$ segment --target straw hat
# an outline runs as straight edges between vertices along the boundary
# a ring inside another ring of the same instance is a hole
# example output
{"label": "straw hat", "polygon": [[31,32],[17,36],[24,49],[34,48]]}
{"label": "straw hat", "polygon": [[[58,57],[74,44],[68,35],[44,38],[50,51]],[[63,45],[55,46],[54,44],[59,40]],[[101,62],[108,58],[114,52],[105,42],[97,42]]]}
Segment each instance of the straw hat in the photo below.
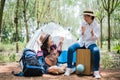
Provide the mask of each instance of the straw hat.
{"label": "straw hat", "polygon": [[91,10],[85,10],[84,12],[83,10],[83,15],[89,15],[95,17],[94,12]]}
{"label": "straw hat", "polygon": [[40,39],[39,39],[42,44],[43,44],[50,35],[44,32],[44,33],[41,34]]}

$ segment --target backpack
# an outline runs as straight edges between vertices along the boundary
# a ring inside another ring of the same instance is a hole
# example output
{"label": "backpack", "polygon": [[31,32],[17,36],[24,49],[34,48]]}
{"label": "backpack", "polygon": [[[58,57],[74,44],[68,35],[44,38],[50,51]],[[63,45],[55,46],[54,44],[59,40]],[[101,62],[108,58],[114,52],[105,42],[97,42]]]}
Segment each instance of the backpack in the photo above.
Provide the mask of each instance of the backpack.
{"label": "backpack", "polygon": [[37,53],[33,50],[29,49],[24,49],[23,54],[20,60],[19,60],[22,70],[23,71],[16,75],[19,76],[41,76],[45,73],[46,73],[47,66],[46,66],[42,51],[40,51],[36,54]]}

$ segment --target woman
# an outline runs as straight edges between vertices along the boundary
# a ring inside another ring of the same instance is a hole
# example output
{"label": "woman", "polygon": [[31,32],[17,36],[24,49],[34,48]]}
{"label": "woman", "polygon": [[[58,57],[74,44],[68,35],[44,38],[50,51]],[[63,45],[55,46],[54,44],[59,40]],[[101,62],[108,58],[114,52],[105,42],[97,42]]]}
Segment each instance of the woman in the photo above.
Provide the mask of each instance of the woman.
{"label": "woman", "polygon": [[98,47],[97,46],[96,42],[99,37],[100,31],[100,27],[98,23],[94,20],[95,17],[93,11],[85,11],[84,10],[83,15],[85,22],[83,23],[81,28],[80,29],[80,38],[81,38],[79,42],[75,43],[68,48],[68,56],[67,60],[69,61],[67,61],[68,67],[67,65],[66,71],[64,75],[68,76],[75,71],[72,69],[72,65],[73,53],[79,48],[86,48],[90,49],[92,54],[93,54],[93,58],[94,62],[93,60],[94,68],[94,74],[95,78],[101,78],[100,73],[99,75],[99,70],[100,56],[100,52]]}
{"label": "woman", "polygon": [[40,42],[42,43],[41,48],[42,52],[43,50],[43,55],[45,58],[46,63],[48,66],[48,72],[51,72],[52,74],[52,71],[56,71],[60,72],[59,69],[62,70],[62,73],[64,68],[65,70],[65,66],[64,66],[61,68],[55,65],[57,65],[57,60],[59,59],[57,59],[60,54],[62,51],[62,47],[64,39],[63,37],[60,38],[60,42],[59,42],[58,46],[55,44],[50,34],[43,33],[40,37]]}

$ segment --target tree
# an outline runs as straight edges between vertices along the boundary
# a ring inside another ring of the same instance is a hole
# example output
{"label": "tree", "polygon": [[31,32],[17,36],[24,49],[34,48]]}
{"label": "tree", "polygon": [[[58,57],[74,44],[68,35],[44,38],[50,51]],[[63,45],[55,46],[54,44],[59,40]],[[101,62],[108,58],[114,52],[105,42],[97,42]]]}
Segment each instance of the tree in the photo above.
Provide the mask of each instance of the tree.
{"label": "tree", "polygon": [[28,22],[27,16],[25,15],[27,15],[26,10],[27,12],[28,1],[30,0],[23,0],[23,5],[24,3],[23,9],[24,7],[23,11],[24,19],[26,32],[26,39],[28,43],[29,39],[29,34],[28,25],[27,21]]}
{"label": "tree", "polygon": [[111,32],[110,25],[110,17],[113,12],[118,5],[120,4],[120,0],[101,0],[102,2],[103,7],[107,13],[108,19],[108,51],[112,50],[111,49],[110,41],[111,37],[111,35],[110,30]]}
{"label": "tree", "polygon": [[2,26],[2,17],[4,8],[5,0],[0,0],[0,40],[1,42],[1,38]]}
{"label": "tree", "polygon": [[113,26],[112,31],[112,38],[115,40],[120,40],[120,3],[119,5],[115,10],[113,14],[111,15],[112,23],[113,23],[112,26]]}
{"label": "tree", "polygon": [[36,30],[40,28],[39,27],[40,23],[44,23],[47,22],[46,16],[48,15],[46,15],[50,8],[50,4],[52,0],[49,0],[45,1],[47,0],[43,0],[39,1],[41,0],[36,0],[36,5],[37,11],[36,9],[37,21],[37,26]]}
{"label": "tree", "polygon": [[[100,46],[102,49],[102,43],[103,37],[102,39],[103,34],[102,36],[103,31],[102,33],[103,25],[102,26],[103,20],[104,19],[105,15],[104,9],[99,0],[97,0],[97,5],[95,6],[99,5],[97,8],[97,13],[96,14],[98,19],[100,23],[100,30],[101,34],[100,39]],[[101,14],[101,12],[102,12],[102,13]]]}
{"label": "tree", "polygon": [[19,4],[19,0],[17,0],[16,7],[16,13],[15,11],[16,17],[15,15],[14,21],[16,25],[16,53],[18,53],[18,12]]}
{"label": "tree", "polygon": [[[102,37],[103,35],[102,34],[103,32],[102,31],[103,27],[102,22],[103,24],[104,14],[99,12],[98,15],[98,19],[100,23],[100,30],[101,34],[100,39],[100,46],[102,49],[102,39],[103,41]],[[102,10],[101,8],[100,12]]]}

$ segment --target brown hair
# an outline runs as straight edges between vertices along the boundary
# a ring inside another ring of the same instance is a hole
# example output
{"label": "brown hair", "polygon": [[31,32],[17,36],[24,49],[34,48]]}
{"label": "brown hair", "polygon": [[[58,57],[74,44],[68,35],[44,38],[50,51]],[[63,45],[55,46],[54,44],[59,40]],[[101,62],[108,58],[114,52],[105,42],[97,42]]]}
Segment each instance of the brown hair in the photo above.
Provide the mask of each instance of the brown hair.
{"label": "brown hair", "polygon": [[47,49],[48,47],[48,42],[50,35],[45,33],[44,33],[40,36],[40,40],[42,43],[41,49]]}

